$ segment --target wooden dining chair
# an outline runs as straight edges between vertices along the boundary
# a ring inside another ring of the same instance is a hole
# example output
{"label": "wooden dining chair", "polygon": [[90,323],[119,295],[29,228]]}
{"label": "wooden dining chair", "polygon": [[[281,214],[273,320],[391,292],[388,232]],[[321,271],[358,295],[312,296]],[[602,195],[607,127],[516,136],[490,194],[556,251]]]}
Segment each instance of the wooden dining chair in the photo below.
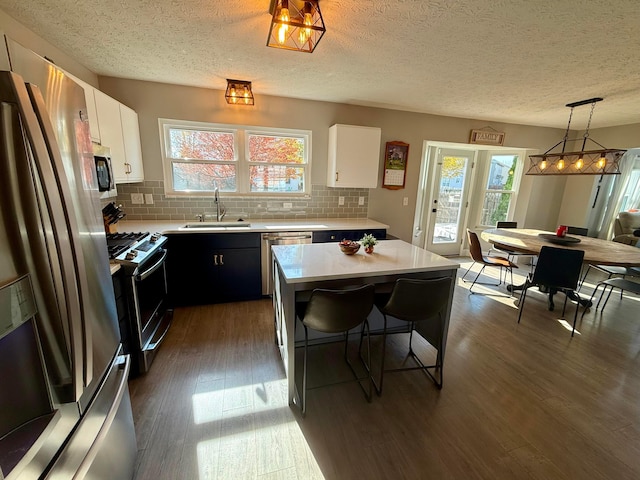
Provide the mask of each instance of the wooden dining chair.
{"label": "wooden dining chair", "polygon": [[[442,388],[443,382],[443,347],[444,325],[452,279],[447,277],[432,279],[398,279],[395,284],[390,296],[376,298],[376,304],[383,315],[384,319],[381,363],[379,381],[373,383],[379,396],[382,392],[383,382],[385,372],[393,372],[409,370],[423,370],[434,382],[438,388]],[[386,342],[388,337],[387,326],[388,316],[409,323],[408,356],[412,357],[416,366],[385,369]],[[416,354],[412,347],[413,332],[419,324],[420,334],[437,350],[435,365],[425,365]]]}
{"label": "wooden dining chair", "polygon": [[[505,272],[505,284],[506,282],[506,272],[510,272],[511,284],[513,286],[513,268],[518,268],[518,266],[507,258],[500,256],[483,256],[481,246],[477,234],[468,229],[467,232],[470,254],[473,261],[472,265],[467,270],[461,279],[464,281],[466,276],[473,266],[477,263],[481,264],[482,267],[474,279],[469,289],[470,293],[474,293],[472,290],[475,283],[498,286],[502,284],[503,280],[502,279],[503,269]],[[498,284],[476,282],[476,281],[487,266],[495,267],[500,269],[500,280]]]}
{"label": "wooden dining chair", "polygon": [[560,292],[565,294],[562,314],[564,318],[568,296],[577,299],[571,336],[574,335],[580,301],[580,297],[577,292],[577,288],[585,252],[581,250],[559,248],[547,246],[543,246],[540,251],[537,264],[533,274],[527,277],[523,286],[518,307],[519,311],[518,318],[518,323],[520,323],[528,289],[533,286],[544,286],[551,292]]}
{"label": "wooden dining chair", "polygon": [[[368,284],[357,288],[342,290],[314,289],[308,303],[298,305],[297,317],[301,320],[304,330],[304,348],[303,371],[302,403],[301,410],[303,417],[306,413],[306,404],[307,390],[312,389],[307,387],[307,369],[309,344],[308,333],[309,329],[324,333],[340,333],[344,335],[344,359],[364,393],[367,401],[371,402],[373,381],[370,374],[371,367],[369,324],[367,318],[374,305],[374,285]],[[348,355],[349,331],[362,323],[362,329],[359,356],[363,362],[367,373],[365,377],[360,377],[349,360]],[[362,356],[362,337],[366,334],[367,341],[367,358],[366,363]],[[345,382],[335,382],[330,384],[320,385],[324,387]],[[368,390],[362,384],[362,380],[366,380],[368,384]]]}

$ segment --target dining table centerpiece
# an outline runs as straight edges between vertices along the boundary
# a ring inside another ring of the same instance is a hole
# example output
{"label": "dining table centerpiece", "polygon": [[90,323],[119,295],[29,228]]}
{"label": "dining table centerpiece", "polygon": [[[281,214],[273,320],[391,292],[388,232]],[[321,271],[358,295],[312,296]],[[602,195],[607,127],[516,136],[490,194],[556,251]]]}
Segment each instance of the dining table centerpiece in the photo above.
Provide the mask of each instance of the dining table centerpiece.
{"label": "dining table centerpiece", "polygon": [[374,246],[379,242],[373,234],[364,234],[363,238],[359,241],[364,248],[366,253],[369,254],[373,253],[374,249]]}

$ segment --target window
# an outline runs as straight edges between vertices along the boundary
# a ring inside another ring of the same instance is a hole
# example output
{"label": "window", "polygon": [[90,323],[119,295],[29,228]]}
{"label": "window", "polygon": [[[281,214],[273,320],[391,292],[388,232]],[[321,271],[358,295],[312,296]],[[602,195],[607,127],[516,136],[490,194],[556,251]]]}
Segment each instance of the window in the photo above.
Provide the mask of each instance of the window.
{"label": "window", "polygon": [[509,154],[491,154],[482,208],[480,224],[484,226],[495,226],[498,221],[506,221],[513,206],[513,202],[516,192],[516,187],[514,183],[518,169],[519,159],[519,155]]}
{"label": "window", "polygon": [[212,195],[217,187],[221,192],[244,194],[305,194],[309,193],[310,165],[310,132],[306,131],[221,125],[160,119],[160,125],[165,183],[165,193],[170,196],[189,195],[203,196]]}

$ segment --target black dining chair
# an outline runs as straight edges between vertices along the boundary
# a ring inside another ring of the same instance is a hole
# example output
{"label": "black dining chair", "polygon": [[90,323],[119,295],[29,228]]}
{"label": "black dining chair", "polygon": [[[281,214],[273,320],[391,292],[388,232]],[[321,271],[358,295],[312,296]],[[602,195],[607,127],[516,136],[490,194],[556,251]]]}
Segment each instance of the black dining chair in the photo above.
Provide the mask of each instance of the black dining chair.
{"label": "black dining chair", "polygon": [[[500,280],[498,284],[492,284],[482,283],[482,284],[498,286],[502,284],[502,276],[503,270],[509,271],[511,278],[511,283],[513,286],[513,268],[517,268],[519,267],[508,259],[501,256],[496,257],[492,256],[483,256],[480,243],[476,233],[468,229],[467,230],[470,254],[473,261],[472,265],[467,270],[461,279],[464,281],[466,276],[473,266],[477,263],[481,264],[482,267],[474,279],[469,289],[470,293],[474,293],[472,290],[473,286],[477,283],[477,279],[487,266],[495,267],[500,269]],[[506,271],[505,273],[505,284],[506,282]]]}
{"label": "black dining chair", "polygon": [[574,335],[580,299],[577,289],[585,251],[544,246],[540,250],[537,264],[533,274],[527,277],[523,286],[519,303],[518,323],[520,323],[528,289],[533,286],[542,286],[548,288],[551,296],[557,291],[565,294],[562,314],[564,318],[568,296],[577,299],[571,336]]}
{"label": "black dining chair", "polygon": [[[384,373],[411,370],[422,370],[432,379],[438,388],[442,388],[443,382],[443,350],[444,324],[451,286],[452,279],[446,277],[433,279],[398,279],[395,284],[390,296],[377,296],[376,303],[384,318],[382,349],[379,383],[373,382],[379,396],[382,392]],[[385,369],[388,316],[408,323],[409,330],[408,353],[418,366]],[[437,350],[435,365],[425,365],[416,354],[412,347],[413,332],[419,326],[419,334]],[[434,374],[429,370],[433,368]]]}
{"label": "black dining chair", "polygon": [[[374,285],[368,284],[357,288],[342,290],[314,289],[307,304],[298,304],[297,316],[301,321],[304,328],[304,357],[303,362],[302,415],[306,415],[306,404],[307,390],[312,389],[307,387],[307,370],[309,345],[308,330],[311,329],[319,332],[332,334],[339,333],[344,334],[344,358],[359,385],[362,389],[367,400],[371,402],[373,381],[370,374],[371,364],[369,325],[367,318],[374,305]],[[366,377],[359,377],[348,357],[349,331],[362,323],[359,357],[363,362],[367,373]],[[362,356],[362,337],[366,334],[367,340],[367,361],[365,362]],[[363,386],[362,380],[368,380],[368,390]],[[345,382],[335,382],[327,385],[320,385],[324,387]]]}
{"label": "black dining chair", "polygon": [[588,228],[581,227],[567,226],[567,231],[566,233],[571,235],[588,236]]}

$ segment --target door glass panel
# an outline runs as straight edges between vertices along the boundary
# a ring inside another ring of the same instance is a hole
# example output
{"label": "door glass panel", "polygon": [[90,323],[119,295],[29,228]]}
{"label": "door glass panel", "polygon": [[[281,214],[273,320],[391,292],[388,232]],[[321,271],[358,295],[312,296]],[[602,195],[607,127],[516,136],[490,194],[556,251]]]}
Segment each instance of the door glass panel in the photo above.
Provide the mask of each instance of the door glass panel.
{"label": "door glass panel", "polygon": [[442,171],[441,171],[439,192],[435,225],[433,240],[433,244],[444,243],[452,243],[458,241],[458,228],[462,207],[463,190],[466,182],[466,174],[468,158],[456,156],[443,156]]}

